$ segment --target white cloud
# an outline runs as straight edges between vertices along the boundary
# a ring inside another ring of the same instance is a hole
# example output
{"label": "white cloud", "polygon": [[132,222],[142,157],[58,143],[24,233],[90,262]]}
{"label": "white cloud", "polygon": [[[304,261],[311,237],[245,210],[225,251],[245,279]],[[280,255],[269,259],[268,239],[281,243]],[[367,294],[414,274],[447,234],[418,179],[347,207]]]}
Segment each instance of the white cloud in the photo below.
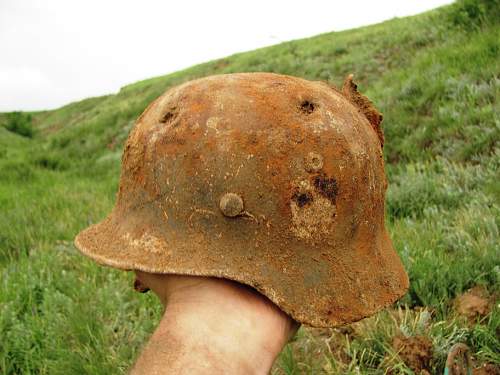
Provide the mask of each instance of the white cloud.
{"label": "white cloud", "polygon": [[48,106],[56,106],[65,101],[66,99],[64,92],[55,85],[41,70],[36,67],[4,67],[0,66],[0,110],[10,110],[22,107],[22,103],[35,103],[41,101]]}
{"label": "white cloud", "polygon": [[186,0],[180,1],[84,0],[0,0],[0,111],[23,109],[43,109],[59,106],[78,99],[114,92],[124,85],[142,79],[171,72],[205,61],[287,40],[311,36],[319,33],[356,27],[377,22],[397,16],[413,14],[450,2],[450,0],[433,0],[329,1],[322,0],[286,1],[255,0],[248,2],[223,0],[205,1]]}

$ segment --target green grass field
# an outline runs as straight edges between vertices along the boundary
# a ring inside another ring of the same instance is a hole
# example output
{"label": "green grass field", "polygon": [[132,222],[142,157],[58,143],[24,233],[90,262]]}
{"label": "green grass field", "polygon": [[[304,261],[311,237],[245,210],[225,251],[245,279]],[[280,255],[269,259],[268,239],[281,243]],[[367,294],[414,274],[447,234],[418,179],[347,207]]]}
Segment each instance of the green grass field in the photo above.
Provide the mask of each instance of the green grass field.
{"label": "green grass field", "polygon": [[[34,136],[28,137],[0,125],[0,373],[5,374],[121,374],[127,371],[161,315],[160,305],[151,294],[139,295],[132,290],[132,275],[95,265],[77,252],[71,241],[79,230],[102,219],[113,205],[118,182],[122,146],[137,117],[153,99],[173,85],[210,74],[249,71],[269,71],[328,81],[339,87],[347,73],[354,73],[361,91],[368,95],[383,113],[386,138],[385,154],[390,185],[387,198],[387,226],[410,275],[411,289],[398,304],[372,318],[341,329],[327,330],[301,329],[296,339],[285,348],[273,371],[277,374],[385,374],[442,373],[449,348],[459,341],[470,346],[476,368],[486,363],[500,367],[500,249],[499,242],[500,199],[500,104],[500,4],[499,0],[466,1],[413,17],[391,20],[377,25],[289,42],[209,62],[169,75],[139,82],[122,88],[116,95],[87,99],[56,110],[32,113]],[[456,298],[476,285],[488,307],[468,319],[458,312]],[[9,122],[7,114],[0,114],[0,124]]]}

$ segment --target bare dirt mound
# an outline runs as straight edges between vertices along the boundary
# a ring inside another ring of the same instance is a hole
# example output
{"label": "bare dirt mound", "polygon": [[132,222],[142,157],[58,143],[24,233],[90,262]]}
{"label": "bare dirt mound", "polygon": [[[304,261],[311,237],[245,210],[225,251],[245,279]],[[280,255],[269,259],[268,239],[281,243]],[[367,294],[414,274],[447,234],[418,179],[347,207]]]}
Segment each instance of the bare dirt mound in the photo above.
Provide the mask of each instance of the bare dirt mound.
{"label": "bare dirt mound", "polygon": [[393,337],[392,346],[404,363],[417,374],[427,374],[430,369],[430,364],[433,353],[432,343],[428,337],[424,336],[417,336],[407,337],[400,335]]}
{"label": "bare dirt mound", "polygon": [[475,286],[463,294],[455,298],[454,303],[454,307],[457,313],[470,321],[474,321],[478,318],[481,318],[487,315],[491,310],[492,302],[487,290],[481,286]]}
{"label": "bare dirt mound", "polygon": [[480,367],[473,370],[473,375],[500,375],[500,366],[498,366],[491,364],[484,364],[484,365]]}

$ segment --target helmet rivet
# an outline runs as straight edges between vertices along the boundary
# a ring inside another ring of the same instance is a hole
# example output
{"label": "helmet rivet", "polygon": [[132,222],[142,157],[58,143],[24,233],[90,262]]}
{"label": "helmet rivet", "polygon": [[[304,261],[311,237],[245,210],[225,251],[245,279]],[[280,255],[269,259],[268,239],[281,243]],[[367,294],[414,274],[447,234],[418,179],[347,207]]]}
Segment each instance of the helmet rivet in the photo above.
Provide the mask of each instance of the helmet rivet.
{"label": "helmet rivet", "polygon": [[228,217],[234,217],[239,215],[243,210],[244,205],[243,200],[238,194],[232,193],[225,193],[221,198],[219,203],[219,207],[223,214]]}
{"label": "helmet rivet", "polygon": [[305,156],[304,161],[304,166],[307,172],[316,172],[322,169],[323,165],[323,156],[315,152],[310,152]]}

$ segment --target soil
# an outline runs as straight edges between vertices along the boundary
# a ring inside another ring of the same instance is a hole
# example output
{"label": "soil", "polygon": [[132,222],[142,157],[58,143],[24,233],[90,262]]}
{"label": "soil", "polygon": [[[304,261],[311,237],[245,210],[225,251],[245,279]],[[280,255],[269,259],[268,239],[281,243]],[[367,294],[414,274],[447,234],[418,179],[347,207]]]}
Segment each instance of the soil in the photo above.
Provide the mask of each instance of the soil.
{"label": "soil", "polygon": [[497,366],[493,364],[484,364],[484,365],[480,367],[473,370],[473,375],[500,375],[500,366]]}
{"label": "soil", "polygon": [[478,318],[482,318],[488,314],[491,310],[491,301],[487,291],[484,287],[480,286],[475,286],[463,294],[454,299],[454,307],[456,312],[460,315],[466,318],[470,321],[474,321]]}
{"label": "soil", "polygon": [[417,336],[407,337],[400,335],[394,337],[392,344],[393,349],[397,352],[402,361],[417,374],[426,373],[430,370],[430,363],[433,353],[432,343],[428,337],[424,336]]}

